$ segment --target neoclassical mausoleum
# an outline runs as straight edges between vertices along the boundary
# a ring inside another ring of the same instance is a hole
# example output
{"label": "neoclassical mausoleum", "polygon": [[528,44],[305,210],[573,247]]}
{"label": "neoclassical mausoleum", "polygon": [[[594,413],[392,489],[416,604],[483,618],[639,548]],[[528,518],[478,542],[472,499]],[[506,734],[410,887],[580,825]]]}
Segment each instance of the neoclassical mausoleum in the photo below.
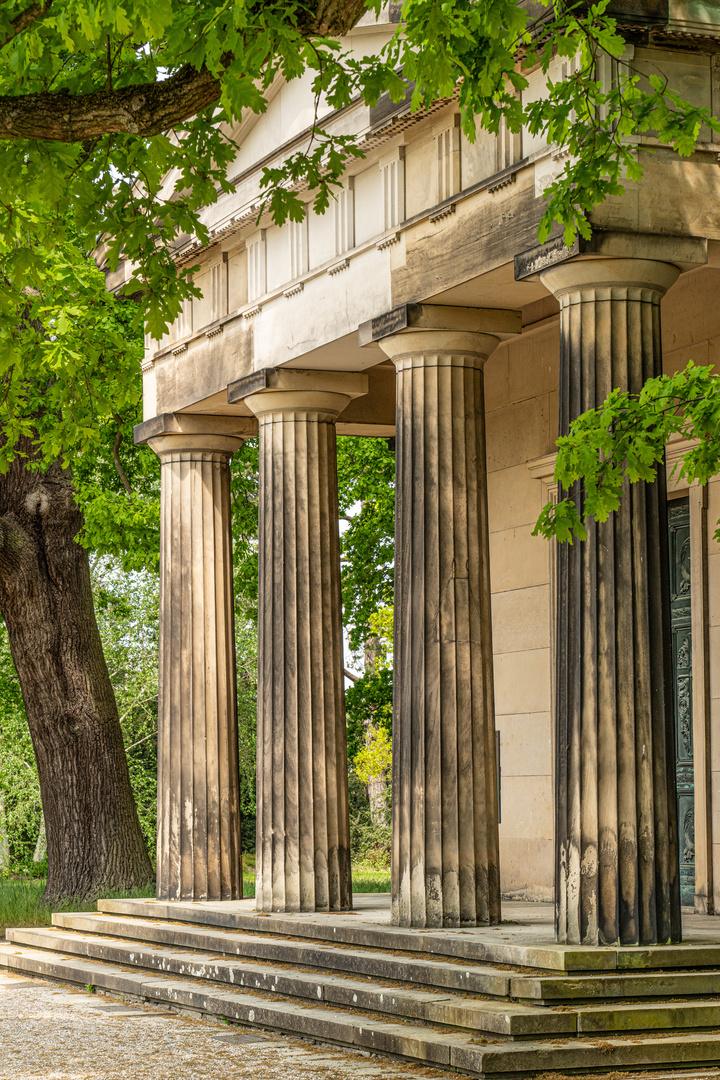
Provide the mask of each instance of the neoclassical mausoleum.
{"label": "neoclassical mausoleum", "polygon": [[[558,942],[595,944],[679,941],[681,907],[710,914],[720,909],[720,552],[713,535],[720,515],[720,484],[689,488],[669,474],[688,446],[668,446],[668,480],[634,487],[616,514],[583,544],[559,547],[531,534],[541,507],[556,496],[552,463],[558,431],[615,387],[638,389],[648,376],[720,357],[720,138],[701,130],[696,154],[685,160],[650,136],[636,140],[645,178],[592,212],[592,238],[567,249],[560,238],[537,244],[545,187],[564,168],[564,151],[524,131],[464,139],[455,99],[419,113],[386,100],[325,115],[327,129],[358,133],[365,157],[352,163],[328,213],[279,227],[259,216],[261,170],[304,146],[314,113],[309,83],[276,81],[266,115],[250,115],[233,134],[240,149],[228,173],[234,189],[204,211],[211,242],[181,241],[176,252],[202,292],[160,342],[148,338],[144,364],[144,421],[135,432],[162,460],[162,563],[159,779],[158,899],[234,899],[242,895],[228,465],[244,439],[260,435],[260,519],[257,819],[257,907],[265,912],[346,911],[351,905],[335,434],[396,438],[396,484],[392,918],[402,927],[454,927],[499,922],[501,897],[556,902]],[[625,59],[644,75],[661,72],[682,98],[720,111],[720,7],[700,0],[613,2],[629,44]],[[348,35],[346,45],[361,56],[380,47],[396,29],[397,4],[368,17]],[[542,94],[545,76],[535,70],[527,94]]]}

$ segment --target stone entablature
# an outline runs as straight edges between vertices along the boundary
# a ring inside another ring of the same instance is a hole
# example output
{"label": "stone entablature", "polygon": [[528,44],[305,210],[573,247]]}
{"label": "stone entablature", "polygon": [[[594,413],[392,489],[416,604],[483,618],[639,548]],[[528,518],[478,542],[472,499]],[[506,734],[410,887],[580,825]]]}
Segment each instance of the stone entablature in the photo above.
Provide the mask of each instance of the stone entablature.
{"label": "stone entablature", "polygon": [[[358,324],[400,302],[431,297],[437,284],[414,270],[407,281],[411,251],[417,239],[420,259],[425,242],[431,238],[435,259],[456,265],[458,282],[476,275],[480,259],[486,271],[505,264],[532,243],[542,209],[541,192],[562,169],[565,157],[541,138],[502,129],[497,136],[481,131],[472,145],[460,130],[457,102],[439,102],[427,113],[410,114],[409,101],[398,105],[388,101],[371,110],[360,102],[322,119],[330,131],[359,133],[366,158],[351,165],[337,199],[324,216],[309,212],[306,221],[278,227],[259,215],[261,168],[276,164],[303,144],[311,120],[309,88],[302,81],[273,87],[267,115],[249,117],[234,134],[241,147],[230,172],[236,189],[203,213],[213,241],[207,249],[190,240],[177,249],[180,263],[199,265],[195,280],[203,297],[187,302],[180,317],[160,343],[148,338],[145,358],[147,415],[191,406],[222,391],[223,364],[216,363],[219,330],[232,333],[227,345],[246,371],[288,363],[353,333]],[[720,145],[701,131],[698,155],[688,162],[665,150],[646,161],[646,187],[656,186],[660,197],[639,209],[634,191],[607,204],[595,214],[600,227],[720,237],[719,227],[693,206],[718,186],[716,155]],[[667,72],[671,86],[696,104],[720,110],[720,73],[714,49],[720,29],[703,22],[704,41],[685,39],[685,50],[663,39],[663,47],[629,46],[625,59],[645,75],[659,68]],[[474,267],[455,256],[462,214],[486,217],[488,243],[478,250]],[[359,26],[346,40],[357,52],[380,48],[396,27],[391,21],[370,28]],[[528,99],[543,93],[544,77],[539,70],[529,73]],[[687,180],[689,207],[682,218],[677,186]],[[194,368],[189,392],[180,386],[178,368]],[[559,59],[549,74],[555,78],[568,74],[571,63]],[[367,367],[371,359],[354,354],[347,368]],[[318,354],[317,366],[345,366]],[[522,300],[510,297],[509,304],[520,307]]]}

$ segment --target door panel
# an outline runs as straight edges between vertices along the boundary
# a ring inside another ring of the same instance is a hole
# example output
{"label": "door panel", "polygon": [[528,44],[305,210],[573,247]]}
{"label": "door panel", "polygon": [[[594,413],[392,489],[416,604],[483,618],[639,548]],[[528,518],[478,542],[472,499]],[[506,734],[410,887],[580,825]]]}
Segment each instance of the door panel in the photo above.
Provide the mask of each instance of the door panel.
{"label": "door panel", "polygon": [[671,501],[668,509],[670,560],[672,649],[673,654],[676,764],[681,896],[683,906],[694,906],[695,878],[694,799],[692,698],[691,578],[689,504],[687,499]]}

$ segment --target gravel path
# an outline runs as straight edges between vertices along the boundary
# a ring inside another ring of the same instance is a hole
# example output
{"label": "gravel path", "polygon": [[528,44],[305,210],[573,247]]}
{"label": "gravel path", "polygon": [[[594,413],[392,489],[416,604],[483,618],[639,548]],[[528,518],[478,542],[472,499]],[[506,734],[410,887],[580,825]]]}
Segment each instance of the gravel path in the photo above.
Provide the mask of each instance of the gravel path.
{"label": "gravel path", "polygon": [[448,1080],[449,1073],[313,1045],[295,1039],[249,1031],[230,1025],[166,1012],[157,1007],[127,1003],[100,993],[88,993],[79,988],[2,973],[0,977],[0,1080],[210,1080],[412,1080]]}

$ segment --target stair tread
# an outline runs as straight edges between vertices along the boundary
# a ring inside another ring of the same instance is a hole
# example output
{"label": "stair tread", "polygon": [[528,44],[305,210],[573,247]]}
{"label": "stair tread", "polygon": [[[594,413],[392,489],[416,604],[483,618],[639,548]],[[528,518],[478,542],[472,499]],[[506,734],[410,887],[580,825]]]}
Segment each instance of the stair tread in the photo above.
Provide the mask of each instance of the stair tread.
{"label": "stair tread", "polygon": [[[60,913],[52,917],[54,925],[69,929],[80,929],[107,935],[117,935],[150,942],[161,942],[169,934],[176,938],[172,943],[175,947],[204,948],[234,956],[245,955],[282,962],[283,955],[290,963],[352,972],[393,981],[412,981],[437,988],[504,999],[518,999],[530,1004],[559,1005],[576,1000],[609,997],[615,999],[679,996],[676,982],[698,988],[702,994],[720,993],[720,971],[644,972],[629,971],[578,975],[564,974],[545,974],[531,975],[458,961],[376,950],[282,938],[248,931],[221,929],[157,919],[130,918],[90,912],[86,913]],[[660,989],[658,995],[652,992],[654,986]],[[187,939],[181,945],[177,938]]]}
{"label": "stair tread", "polygon": [[263,933],[296,936],[317,942],[330,942],[382,949],[435,954],[480,963],[485,962],[560,970],[579,964],[581,969],[590,968],[612,969],[616,967],[616,949],[589,950],[582,947],[559,947],[531,941],[511,942],[498,937],[491,941],[479,939],[472,929],[460,928],[419,930],[363,921],[363,912],[332,913],[333,922],[307,918],[307,914],[281,913],[260,914],[242,907],[242,902],[191,902],[142,899],[102,900],[98,901],[98,911],[148,918],[168,918],[193,924],[213,925],[231,929],[259,930],[258,922],[263,921]]}
{"label": "stair tread", "polygon": [[687,995],[703,995],[720,994],[720,970],[691,970],[668,973],[662,972],[632,973],[623,972],[582,976],[521,976],[511,975],[509,993],[512,998],[537,1003],[562,1005],[567,1002],[582,1002],[590,1004],[595,1000],[620,1000],[634,998],[641,1000],[672,998]]}
{"label": "stair tread", "polygon": [[221,984],[242,985],[267,992],[290,994],[358,1008],[372,1008],[378,1012],[405,1015],[430,1022],[508,1036],[570,1032],[575,1028],[574,1013],[518,1003],[483,1000],[448,992],[424,990],[385,980],[360,980],[320,969],[293,969],[216,956],[210,953],[152,945],[142,950],[135,941],[64,930],[54,927],[45,929],[28,928],[8,931],[10,940],[25,945],[71,952],[75,955],[113,954],[108,959],[133,964],[146,970],[173,971],[176,975],[210,979]]}
{"label": "stair tread", "polygon": [[410,952],[430,953],[469,961],[538,969],[549,972],[567,972],[638,971],[678,967],[691,963],[697,968],[720,967],[720,940],[689,940],[680,945],[606,946],[562,945],[538,936],[538,927],[528,925],[509,935],[503,926],[464,928],[414,929],[395,926],[383,921],[375,921],[379,908],[371,914],[368,910],[342,913],[257,913],[247,906],[249,901],[166,901],[147,899],[98,900],[98,911],[136,917],[168,919],[193,924],[259,931],[272,935],[288,935],[316,942],[328,942]]}
{"label": "stair tread", "polygon": [[720,1031],[657,1034],[641,1039],[632,1036],[582,1037],[558,1037],[543,1041],[481,1041],[466,1032],[440,1031],[432,1026],[402,1024],[367,1014],[346,1011],[318,1003],[289,1001],[253,994],[241,989],[207,984],[167,974],[139,972],[106,962],[94,962],[48,950],[20,947],[11,942],[0,944],[0,965],[19,971],[95,985],[111,991],[131,994],[178,1007],[191,1008],[257,1026],[268,1027],[299,1035],[458,1069],[481,1076],[523,1074],[589,1068],[611,1069],[641,1065],[680,1065],[707,1064],[717,1060],[720,1053]]}
{"label": "stair tread", "polygon": [[353,1009],[408,1016],[411,1020],[507,1037],[535,1037],[588,1032],[611,1034],[617,1030],[617,1017],[623,1015],[623,1028],[646,1029],[702,1023],[706,1026],[720,1026],[720,1000],[603,1003],[579,1004],[559,1010],[513,1002],[481,1001],[457,994],[424,991],[411,986],[357,980],[321,970],[292,970],[189,950],[152,945],[143,951],[136,941],[82,933],[53,927],[8,930],[12,943],[97,959],[95,953],[110,952],[112,957],[99,957],[101,963],[112,961],[142,968],[145,973],[210,980],[220,986],[239,987],[235,979],[239,977],[244,990],[285,996]]}
{"label": "stair tread", "polygon": [[251,955],[258,959],[270,959],[308,966],[335,969],[433,986],[506,998],[509,990],[509,973],[473,964],[458,964],[446,959],[438,960],[429,957],[282,938],[239,930],[220,930],[210,927],[180,924],[173,921],[130,919],[94,913],[58,913],[53,916],[53,925],[66,929],[87,930],[102,934],[184,947],[199,947],[205,950],[234,956]]}

